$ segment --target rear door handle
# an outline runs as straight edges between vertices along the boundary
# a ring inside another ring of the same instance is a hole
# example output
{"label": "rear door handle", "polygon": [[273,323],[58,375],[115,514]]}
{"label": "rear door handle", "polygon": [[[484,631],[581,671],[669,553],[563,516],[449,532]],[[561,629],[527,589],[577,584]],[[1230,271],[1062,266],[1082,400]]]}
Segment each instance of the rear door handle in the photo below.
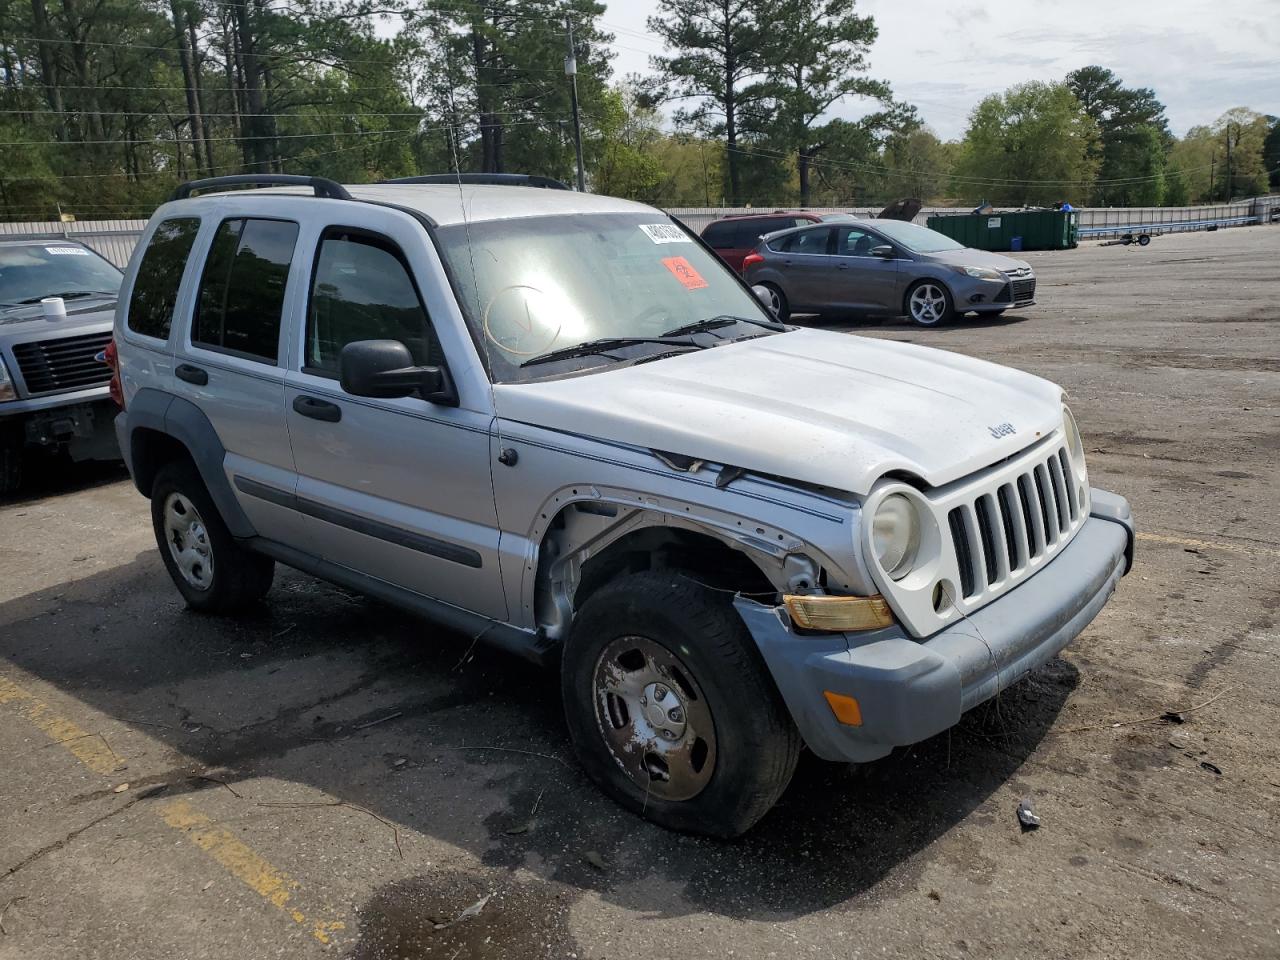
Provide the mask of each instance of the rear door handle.
{"label": "rear door handle", "polygon": [[341,408],[336,404],[310,396],[300,395],[294,398],[292,405],[294,410],[303,416],[320,421],[331,422],[340,422],[342,414]]}
{"label": "rear door handle", "polygon": [[181,363],[175,369],[175,373],[178,378],[188,383],[203,386],[208,384],[208,373],[203,369],[187,363]]}

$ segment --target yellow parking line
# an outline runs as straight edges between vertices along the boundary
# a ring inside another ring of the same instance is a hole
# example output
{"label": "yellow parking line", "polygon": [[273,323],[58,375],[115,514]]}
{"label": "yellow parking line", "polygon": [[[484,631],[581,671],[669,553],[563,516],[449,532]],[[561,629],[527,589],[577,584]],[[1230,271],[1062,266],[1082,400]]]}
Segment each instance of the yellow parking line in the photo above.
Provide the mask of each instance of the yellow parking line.
{"label": "yellow parking line", "polygon": [[195,808],[186,800],[177,800],[161,806],[159,813],[166,824],[187,834],[192,842],[249,888],[300,925],[310,925],[313,936],[322,943],[329,943],[333,932],[344,929],[346,925],[340,921],[309,921],[303,913],[290,904],[299,884],[287,874],[276,868],[228,831],[216,826],[215,822]]}
{"label": "yellow parking line", "polygon": [[1280,558],[1280,550],[1260,545],[1251,545],[1216,542],[1144,532],[1137,532],[1137,540],[1201,549],[1205,549],[1249,555],[1261,555]]}
{"label": "yellow parking line", "polygon": [[[323,944],[331,943],[335,933],[346,928],[344,921],[309,918],[295,905],[300,884],[269,862],[186,800],[176,800],[160,806],[156,811],[165,824],[186,834],[195,845],[256,894],[298,924],[309,928],[312,936]],[[0,677],[0,705],[16,705],[18,714],[49,736],[53,744],[58,744],[95,772],[105,775],[114,773],[123,763],[101,735],[86,732],[74,722],[53,712],[46,702],[7,678]]]}
{"label": "yellow parking line", "polygon": [[89,733],[70,720],[53,713],[46,702],[25,690],[6,678],[0,677],[0,704],[16,704],[18,713],[59,744],[92,770],[101,774],[110,774],[122,764],[120,759],[100,735]]}

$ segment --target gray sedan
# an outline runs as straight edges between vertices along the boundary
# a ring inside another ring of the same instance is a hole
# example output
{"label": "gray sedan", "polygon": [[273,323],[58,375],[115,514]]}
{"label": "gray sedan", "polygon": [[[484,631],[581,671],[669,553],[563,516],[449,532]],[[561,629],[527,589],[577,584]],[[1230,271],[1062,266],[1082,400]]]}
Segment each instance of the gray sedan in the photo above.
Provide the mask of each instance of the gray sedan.
{"label": "gray sedan", "polygon": [[967,248],[938,232],[904,221],[870,219],[843,223],[824,223],[769,233],[744,261],[744,276],[749,284],[764,288],[774,311],[783,321],[793,313],[824,313],[857,312],[906,315],[919,325],[932,326],[968,312],[997,315],[1011,308],[1033,305],[1036,280],[1029,263],[999,254]]}

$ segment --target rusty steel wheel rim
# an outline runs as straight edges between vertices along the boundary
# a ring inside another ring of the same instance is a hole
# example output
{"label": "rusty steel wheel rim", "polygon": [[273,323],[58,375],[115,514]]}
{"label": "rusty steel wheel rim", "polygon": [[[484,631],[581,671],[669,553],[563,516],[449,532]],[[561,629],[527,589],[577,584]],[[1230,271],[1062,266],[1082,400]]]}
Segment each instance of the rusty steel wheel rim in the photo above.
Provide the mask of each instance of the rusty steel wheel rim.
{"label": "rusty steel wheel rim", "polygon": [[613,758],[626,775],[649,796],[674,801],[690,800],[705,788],[715,770],[716,738],[710,707],[692,674],[675,653],[662,644],[641,636],[624,636],[609,642],[596,662],[593,679],[597,726]]}

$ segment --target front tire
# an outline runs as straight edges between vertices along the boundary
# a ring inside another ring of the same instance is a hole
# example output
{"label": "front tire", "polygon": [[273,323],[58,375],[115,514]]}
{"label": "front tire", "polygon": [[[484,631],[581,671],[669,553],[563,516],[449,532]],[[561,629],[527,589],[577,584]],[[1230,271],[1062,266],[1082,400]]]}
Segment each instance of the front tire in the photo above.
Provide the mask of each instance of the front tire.
{"label": "front tire", "polygon": [[758,821],[775,803],[791,779],[800,748],[800,737],[748,631],[725,594],[713,592],[677,572],[644,572],[623,577],[605,586],[582,606],[566,643],[562,661],[562,693],[571,740],[584,769],[608,795],[627,808],[667,828],[724,837],[738,836]]}
{"label": "front tire", "polygon": [[760,284],[769,290],[771,298],[771,308],[777,320],[782,323],[787,323],[790,318],[790,312],[788,299],[780,287],[772,283]]}
{"label": "front tire", "polygon": [[153,527],[161,557],[172,579],[189,607],[204,613],[227,614],[239,612],[261,599],[269,591],[274,575],[274,560],[240,547],[230,534],[194,465],[184,461],[175,461],[162,468],[153,482],[151,499]]}
{"label": "front tire", "polygon": [[912,285],[907,292],[905,299],[906,314],[917,325],[928,327],[937,326],[950,320],[955,316],[954,304],[950,292],[942,283],[932,280],[921,280]]}
{"label": "front tire", "polygon": [[0,497],[6,497],[17,492],[21,485],[24,454],[24,443],[21,431],[0,425]]}

